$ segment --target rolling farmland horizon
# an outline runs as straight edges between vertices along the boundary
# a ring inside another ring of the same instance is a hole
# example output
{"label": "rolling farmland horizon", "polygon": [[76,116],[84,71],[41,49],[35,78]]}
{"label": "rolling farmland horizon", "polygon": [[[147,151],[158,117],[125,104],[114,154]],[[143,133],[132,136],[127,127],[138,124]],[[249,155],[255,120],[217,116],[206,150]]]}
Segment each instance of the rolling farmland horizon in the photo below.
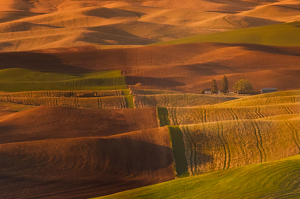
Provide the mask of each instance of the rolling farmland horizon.
{"label": "rolling farmland horizon", "polygon": [[300,198],[299,164],[300,144],[300,4],[298,0],[159,0],[6,0],[0,2],[0,199],[58,198],[82,199],[91,198],[213,198],[231,199],[236,198]]}

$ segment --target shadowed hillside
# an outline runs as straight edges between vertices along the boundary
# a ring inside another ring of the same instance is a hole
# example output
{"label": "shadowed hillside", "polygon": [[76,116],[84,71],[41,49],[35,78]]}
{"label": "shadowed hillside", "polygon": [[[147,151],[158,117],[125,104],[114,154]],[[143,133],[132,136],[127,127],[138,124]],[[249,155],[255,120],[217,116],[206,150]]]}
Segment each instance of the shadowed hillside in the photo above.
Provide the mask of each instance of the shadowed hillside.
{"label": "shadowed hillside", "polygon": [[174,179],[173,162],[173,157],[172,150],[169,146],[169,134],[167,128],[161,128],[159,129],[151,129],[102,138],[99,137],[62,139],[52,139],[37,141],[33,141],[4,144],[0,144],[1,163],[0,166],[1,183],[0,194],[0,198],[28,198],[32,197],[47,198],[55,198],[59,197],[68,198],[81,198],[94,197],[98,195],[104,195],[138,187]]}
{"label": "shadowed hillside", "polygon": [[276,87],[280,90],[293,89],[297,89],[299,85],[298,81],[299,74],[299,47],[274,47],[261,45],[245,44],[198,43],[200,44],[186,44],[162,46],[154,46],[138,48],[122,49],[107,49],[97,50],[93,48],[82,47],[66,49],[54,49],[38,51],[7,53],[0,53],[0,57],[2,61],[1,69],[10,68],[25,68],[37,71],[43,71],[59,73],[82,73],[82,71],[121,70],[123,75],[126,75],[126,83],[133,88],[147,88],[172,89],[198,93],[202,89],[209,88],[212,78],[215,78],[219,83],[225,74],[229,79],[229,85],[231,90],[234,82],[240,79],[249,79],[256,91],[263,87]]}
{"label": "shadowed hillside", "polygon": [[133,109],[127,109],[119,110],[115,109],[111,110],[101,110],[81,109],[57,107],[39,107],[10,115],[1,117],[0,126],[1,131],[0,136],[1,144],[5,143],[29,141],[40,140],[64,138],[91,137],[108,136],[133,131],[158,127],[158,125],[155,108]]}

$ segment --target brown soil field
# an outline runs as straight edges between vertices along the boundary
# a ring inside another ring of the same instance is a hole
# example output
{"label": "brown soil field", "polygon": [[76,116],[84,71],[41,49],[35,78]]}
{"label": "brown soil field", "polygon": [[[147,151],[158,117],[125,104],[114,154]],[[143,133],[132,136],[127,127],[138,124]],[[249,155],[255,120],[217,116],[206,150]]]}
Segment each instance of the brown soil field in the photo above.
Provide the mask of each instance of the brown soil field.
{"label": "brown soil field", "polygon": [[173,160],[173,154],[170,146],[169,133],[166,127],[138,131],[106,137],[87,137],[64,139],[52,139],[33,141],[0,144],[0,197],[9,199],[16,198],[86,198],[104,195],[135,188],[174,179]]}
{"label": "brown soil field", "polygon": [[9,111],[1,110],[0,113],[0,121],[4,120],[9,117],[10,117],[17,112],[12,111]]}
{"label": "brown soil field", "polygon": [[104,110],[81,109],[61,107],[39,107],[30,110],[14,113],[14,115],[2,116],[0,114],[0,144],[16,142],[21,142],[39,140],[85,137],[90,137],[109,136],[134,131],[159,127],[158,124],[155,108],[128,109],[116,110],[118,109]]}
{"label": "brown soil field", "polygon": [[183,2],[180,0],[147,0],[143,1],[135,0],[121,0],[115,1],[105,0],[41,0],[37,1],[33,0],[5,0],[0,3],[0,51],[18,51],[64,47],[92,45],[102,48],[104,46],[126,45],[130,46],[135,45],[144,45],[184,37],[223,31],[268,25],[299,20],[300,18],[299,1],[295,0],[265,0],[261,1],[255,0],[248,1],[238,0],[234,1],[222,0],[190,0]]}
{"label": "brown soil field", "polygon": [[300,73],[299,69],[300,53],[300,47],[280,47],[246,44],[197,43],[199,44],[187,44],[160,46],[152,46],[135,48],[111,49],[105,49],[99,50],[93,47],[78,47],[22,52],[12,52],[0,53],[1,64],[0,68],[27,68],[32,70],[43,71],[75,73],[78,72],[88,72],[100,70],[121,70],[127,77],[127,84],[133,88],[145,88],[170,89],[193,92],[199,92],[200,89],[209,88],[212,78],[215,78],[219,83],[224,74],[228,76],[230,89],[235,81],[241,79],[249,79],[256,91],[263,87],[276,87],[280,90],[295,89],[299,88],[299,81]]}

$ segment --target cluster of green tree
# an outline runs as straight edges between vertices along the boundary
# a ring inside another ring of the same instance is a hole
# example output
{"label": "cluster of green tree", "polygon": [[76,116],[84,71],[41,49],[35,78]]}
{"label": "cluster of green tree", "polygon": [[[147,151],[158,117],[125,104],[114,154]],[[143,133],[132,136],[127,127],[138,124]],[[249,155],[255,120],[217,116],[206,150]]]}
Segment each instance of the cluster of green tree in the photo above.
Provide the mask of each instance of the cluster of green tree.
{"label": "cluster of green tree", "polygon": [[[234,83],[233,88],[237,93],[240,93],[245,94],[253,92],[253,87],[251,83],[247,80],[242,79]],[[229,92],[229,86],[227,77],[224,74],[224,76],[221,83],[221,93],[225,93],[224,94]],[[211,83],[211,93],[213,94],[217,94],[218,92],[218,85],[216,80],[214,78]],[[205,90],[201,89],[200,92],[200,94],[205,94]]]}

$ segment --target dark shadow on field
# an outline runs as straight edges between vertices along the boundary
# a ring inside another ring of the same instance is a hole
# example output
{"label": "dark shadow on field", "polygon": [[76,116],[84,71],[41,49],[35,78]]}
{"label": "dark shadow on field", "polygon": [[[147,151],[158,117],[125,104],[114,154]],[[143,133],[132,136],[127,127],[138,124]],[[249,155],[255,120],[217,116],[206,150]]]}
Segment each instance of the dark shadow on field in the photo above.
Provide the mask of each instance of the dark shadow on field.
{"label": "dark shadow on field", "polygon": [[146,45],[151,44],[157,42],[156,40],[149,39],[140,37],[132,34],[128,32],[124,31],[121,28],[117,28],[119,24],[116,24],[112,25],[107,25],[95,27],[88,28],[88,31],[81,36],[77,41],[81,41],[93,44],[104,45]]}
{"label": "dark shadow on field", "polygon": [[0,53],[0,63],[1,61],[0,69],[15,68],[22,68],[36,71],[47,72],[52,72],[72,74],[81,73],[86,73],[93,72],[93,70],[86,68],[77,66],[73,63],[70,64],[65,62],[54,54],[47,53],[25,52],[3,52],[5,53]]}
{"label": "dark shadow on field", "polygon": [[[29,11],[33,8],[35,8],[35,6],[33,2],[28,0],[24,1],[23,0],[23,4],[19,2],[17,1],[15,1],[12,5],[12,9],[16,10],[20,10]],[[21,4],[21,6],[19,5]],[[21,9],[19,8],[21,7]]]}
{"label": "dark shadow on field", "polygon": [[8,42],[1,42],[0,45],[0,50],[4,49],[2,48],[10,47],[14,46],[14,45]]}
{"label": "dark shadow on field", "polygon": [[289,47],[287,48],[283,46],[274,46],[255,44],[237,43],[227,43],[226,45],[233,47],[235,47],[239,46],[243,48],[248,51],[256,51],[269,53],[274,54],[283,55],[300,56],[300,53],[298,49],[297,48]]}
{"label": "dark shadow on field", "polygon": [[232,68],[229,67],[215,62],[208,62],[204,63],[199,63],[186,65],[182,65],[176,66],[182,68],[182,71],[186,71],[191,72],[195,75],[208,76],[206,75],[210,76],[224,74],[229,73],[227,72],[232,71]]}
{"label": "dark shadow on field", "polygon": [[141,83],[141,86],[157,86],[162,88],[164,87],[168,87],[183,86],[186,84],[170,80],[160,78],[148,77],[129,76],[126,76],[126,81],[127,85],[135,85],[139,83]]}
{"label": "dark shadow on field", "polygon": [[[248,1],[240,0],[231,1],[215,0],[206,0],[204,1],[211,2],[221,4],[223,4],[229,11],[232,7],[233,8],[237,11],[233,12],[236,13],[242,11],[250,10],[254,8],[258,5],[257,3]],[[257,1],[262,3],[264,2],[267,3],[274,2],[278,2],[278,0],[260,0],[262,1]],[[218,12],[217,10],[214,12]]]}
{"label": "dark shadow on field", "polygon": [[140,18],[141,16],[145,15],[145,13],[137,12],[130,11],[113,8],[110,8],[102,7],[100,8],[91,10],[84,13],[85,14],[89,16],[99,17],[102,18],[106,18],[123,17],[135,17],[135,16]]}
{"label": "dark shadow on field", "polygon": [[[195,145],[193,146],[194,141],[192,136],[190,135],[189,131],[184,131],[184,132],[178,127],[180,126],[168,126],[169,131],[173,149],[175,161],[175,167],[177,174],[177,176],[181,177],[182,176],[188,176],[190,175],[189,170],[190,169],[191,174],[196,175],[194,174],[198,174],[197,167],[201,165],[205,165],[206,163],[213,162],[213,156],[205,154],[200,152],[201,150],[201,146],[200,148]],[[189,142],[188,146],[186,146],[184,141],[184,137],[185,137],[185,139],[189,140]],[[190,157],[186,156],[186,149],[191,151],[190,152]]]}
{"label": "dark shadow on field", "polygon": [[127,137],[128,138],[112,138],[106,139],[102,138],[86,139],[81,140],[72,144],[72,140],[46,140],[41,143],[34,142],[18,143],[7,146],[9,150],[8,152],[5,147],[0,148],[1,159],[0,160],[0,198],[65,198],[87,198],[106,195],[118,192],[149,185],[174,179],[173,162],[173,153],[171,148]]}
{"label": "dark shadow on field", "polygon": [[166,107],[157,107],[157,115],[159,119],[160,125],[160,127],[167,126],[165,125],[170,125],[169,115],[168,110]]}
{"label": "dark shadow on field", "polygon": [[62,28],[64,27],[57,26],[53,26],[45,24],[38,24],[27,22],[23,22],[19,23],[15,23],[18,25],[13,26],[13,28],[9,31],[12,32],[29,31],[33,29],[42,27],[42,28],[46,29],[50,28],[51,29],[58,28]]}
{"label": "dark shadow on field", "polygon": [[38,13],[34,13],[22,11],[1,11],[0,13],[5,13],[8,15],[5,17],[0,18],[0,23],[3,23],[19,19],[24,18],[22,19],[29,17],[35,16],[39,14]]}
{"label": "dark shadow on field", "polygon": [[238,12],[226,11],[205,11],[211,13],[216,13],[229,14],[235,14]]}

